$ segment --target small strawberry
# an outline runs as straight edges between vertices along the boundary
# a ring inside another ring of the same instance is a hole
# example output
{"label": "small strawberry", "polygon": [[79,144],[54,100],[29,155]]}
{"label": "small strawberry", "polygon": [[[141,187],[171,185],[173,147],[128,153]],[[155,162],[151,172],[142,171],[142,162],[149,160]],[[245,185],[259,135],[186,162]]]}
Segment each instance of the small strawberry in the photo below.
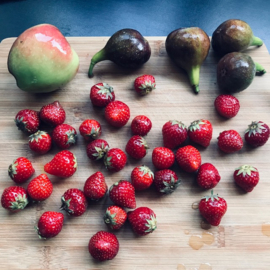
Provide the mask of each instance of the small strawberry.
{"label": "small strawberry", "polygon": [[142,159],[147,153],[147,149],[149,149],[149,148],[145,139],[142,137],[138,135],[133,135],[127,143],[125,150],[132,158],[137,159]]}
{"label": "small strawberry", "polygon": [[108,225],[111,229],[115,230],[119,230],[124,224],[127,218],[127,214],[126,211],[118,206],[113,206],[115,205],[108,207],[105,214],[103,218],[106,225]]}
{"label": "small strawberry", "polygon": [[52,140],[50,135],[47,132],[41,131],[40,130],[35,133],[29,136],[29,146],[31,150],[39,154],[44,154],[48,152],[51,148],[52,144]]}
{"label": "small strawberry", "polygon": [[219,182],[221,178],[218,171],[215,166],[210,163],[205,163],[201,165],[198,171],[198,173],[196,177],[197,182],[200,187],[204,189],[211,189],[215,187]]}
{"label": "small strawberry", "polygon": [[219,95],[215,100],[214,104],[215,108],[220,115],[228,119],[236,116],[240,108],[240,104],[238,99],[235,97],[231,95]]}
{"label": "small strawberry", "polygon": [[155,215],[154,211],[147,207],[140,207],[132,211],[128,212],[128,219],[132,227],[133,231],[139,235],[143,236],[153,232],[157,227],[156,215]]}
{"label": "small strawberry", "polygon": [[99,231],[94,235],[91,238],[89,242],[88,247],[89,252],[93,258],[100,261],[111,260],[116,256],[119,250],[119,243],[117,238],[114,234],[107,232],[103,231]]}
{"label": "small strawberry", "polygon": [[160,170],[165,169],[167,169],[172,166],[175,160],[175,158],[174,154],[170,149],[163,147],[158,147],[154,149],[152,153],[152,162],[155,167]]}
{"label": "small strawberry", "polygon": [[115,127],[122,127],[127,124],[128,121],[130,117],[130,110],[128,106],[124,103],[120,101],[113,101],[106,106],[105,111],[105,118],[109,124]]}
{"label": "small strawberry", "polygon": [[109,145],[106,141],[101,139],[98,139],[91,142],[87,145],[87,150],[86,148],[87,156],[92,160],[97,160],[102,159],[109,149]]}
{"label": "small strawberry", "polygon": [[111,148],[106,154],[104,158],[104,163],[106,167],[107,170],[111,172],[117,172],[123,169],[127,161],[127,157],[126,155],[121,149],[117,148]]}
{"label": "small strawberry", "polygon": [[58,101],[54,101],[53,103],[43,106],[40,111],[40,119],[45,123],[53,127],[55,127],[59,125],[64,123],[66,116],[65,110],[63,108]]}
{"label": "small strawberry", "polygon": [[33,110],[28,109],[24,109],[24,110],[19,111],[16,116],[14,121],[19,130],[32,134],[36,132],[37,132],[40,123],[39,116],[38,112]]}
{"label": "small strawberry", "polygon": [[92,119],[88,119],[84,121],[82,121],[84,122],[80,125],[79,130],[82,137],[87,141],[91,141],[96,139],[101,136],[102,132],[100,123],[97,121]]}
{"label": "small strawberry", "polygon": [[92,86],[90,93],[90,99],[93,105],[96,106],[101,107],[105,107],[111,102],[115,100],[115,96],[114,92],[113,87],[112,87],[106,83],[99,83]]}
{"label": "small strawberry", "polygon": [[137,192],[138,191],[143,190],[149,188],[153,182],[154,176],[153,172],[150,169],[150,168],[144,165],[143,166],[139,166],[134,168],[131,174],[131,182]]}
{"label": "small strawberry", "polygon": [[52,138],[54,142],[59,148],[63,149],[67,149],[71,146],[75,144],[77,140],[77,134],[76,129],[71,126],[67,124],[61,124],[54,128],[52,135]]}
{"label": "small strawberry", "polygon": [[48,174],[54,175],[58,177],[64,178],[72,176],[76,171],[77,169],[77,160],[75,155],[68,150],[63,150],[55,155],[54,157],[49,163],[45,164],[44,168],[45,172],[50,173]]}
{"label": "small strawberry", "polygon": [[145,136],[148,134],[152,127],[152,123],[150,119],[144,115],[137,115],[132,121],[131,126],[131,130],[134,135]]}
{"label": "small strawberry", "polygon": [[220,149],[221,150],[226,153],[233,153],[242,149],[243,145],[243,141],[240,135],[237,131],[233,130],[228,130],[220,133],[218,139],[218,145]]}
{"label": "small strawberry", "polygon": [[145,75],[140,76],[135,79],[134,85],[135,91],[139,94],[143,96],[148,94],[153,90],[155,89],[156,85],[154,76],[145,74]]}
{"label": "small strawberry", "polygon": [[35,171],[32,165],[32,164],[27,158],[23,157],[20,157],[13,161],[13,163],[9,165],[8,172],[8,173],[11,179],[16,183],[21,184],[25,182],[33,175]]}
{"label": "small strawberry", "polygon": [[175,172],[171,170],[167,169],[162,170],[158,171],[155,172],[154,181],[155,186],[158,192],[165,195],[170,194],[176,190],[178,186],[179,186],[181,181],[178,178]]}
{"label": "small strawberry", "polygon": [[135,190],[132,184],[129,182],[125,180],[120,180],[112,185],[109,190],[109,196],[113,203],[121,207],[134,208],[136,207]]}

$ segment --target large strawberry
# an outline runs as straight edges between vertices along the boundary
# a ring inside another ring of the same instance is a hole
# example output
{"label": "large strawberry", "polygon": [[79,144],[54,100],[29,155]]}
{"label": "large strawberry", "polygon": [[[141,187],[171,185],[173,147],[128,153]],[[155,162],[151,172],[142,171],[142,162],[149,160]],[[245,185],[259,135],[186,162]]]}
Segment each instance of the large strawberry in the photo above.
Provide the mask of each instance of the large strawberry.
{"label": "large strawberry", "polygon": [[132,158],[137,159],[142,159],[147,153],[147,151],[149,148],[145,139],[142,137],[138,135],[133,135],[135,136],[132,136],[128,142],[127,142],[125,150]]}
{"label": "large strawberry", "polygon": [[101,107],[105,107],[111,102],[115,100],[115,96],[114,92],[113,87],[112,87],[106,83],[99,83],[94,85],[93,85],[90,91],[90,99],[93,105],[96,106]]}
{"label": "large strawberry", "polygon": [[242,149],[243,145],[243,141],[240,135],[237,131],[233,130],[227,130],[220,133],[218,139],[218,146],[220,149],[221,150],[226,153],[233,153],[238,151]]}
{"label": "large strawberry", "polygon": [[137,192],[138,191],[143,190],[149,188],[153,182],[154,176],[153,172],[150,169],[150,168],[144,165],[142,165],[134,168],[131,174],[131,182]]}
{"label": "large strawberry", "polygon": [[231,118],[236,116],[240,108],[240,104],[238,99],[235,97],[231,95],[220,95],[215,99],[214,106],[215,104],[215,108],[220,115],[226,118]]}
{"label": "large strawberry", "polygon": [[135,79],[134,84],[135,91],[139,94],[143,96],[148,94],[153,90],[155,89],[156,85],[154,76],[146,74],[145,74],[141,76],[140,76]]}
{"label": "large strawberry", "polygon": [[87,145],[87,150],[86,148],[87,156],[92,160],[97,160],[102,159],[109,149],[109,145],[106,140],[100,139],[98,139],[91,142]]}
{"label": "large strawberry", "polygon": [[103,218],[106,225],[108,225],[111,229],[116,230],[120,229],[124,224],[127,218],[127,214],[125,210],[118,206],[113,205],[113,206],[108,207]]}
{"label": "large strawberry", "polygon": [[198,171],[196,178],[198,185],[204,189],[211,189],[215,187],[219,182],[221,178],[218,171],[215,166],[210,163],[205,163],[201,165]]}
{"label": "large strawberry", "polygon": [[93,119],[88,119],[84,121],[83,122],[79,128],[80,133],[86,141],[91,141],[96,139],[101,136],[102,132],[100,123],[97,121]]}
{"label": "large strawberry", "polygon": [[52,144],[52,140],[50,135],[46,132],[42,131],[37,131],[37,132],[29,136],[29,148],[33,151],[39,154],[44,154],[48,152],[51,148]]}
{"label": "large strawberry", "polygon": [[167,169],[164,170],[156,171],[154,177],[154,183],[157,190],[159,192],[162,194],[166,194],[164,195],[170,194],[175,191],[180,184],[181,181],[178,178],[175,172],[171,170]]}
{"label": "large strawberry", "polygon": [[131,127],[132,132],[134,135],[145,136],[148,134],[152,127],[152,123],[150,119],[144,115],[138,115],[132,120]]}
{"label": "large strawberry", "polygon": [[152,162],[155,167],[160,170],[165,169],[167,169],[172,166],[175,160],[175,158],[174,154],[169,148],[163,147],[157,147],[153,150],[152,155]]}
{"label": "large strawberry", "polygon": [[16,116],[14,122],[15,120],[16,126],[17,126],[19,130],[32,134],[36,132],[37,132],[40,123],[39,116],[38,112],[33,110],[28,109],[24,109],[24,110],[19,111]]}
{"label": "large strawberry", "polygon": [[104,163],[106,167],[107,170],[111,172],[117,172],[123,169],[127,161],[127,157],[126,155],[121,149],[117,148],[111,148],[106,154],[104,158]]}
{"label": "large strawberry", "polygon": [[67,149],[71,146],[75,144],[77,140],[77,134],[76,129],[71,126],[67,124],[61,124],[54,128],[52,135],[52,139],[57,146],[62,149]]}

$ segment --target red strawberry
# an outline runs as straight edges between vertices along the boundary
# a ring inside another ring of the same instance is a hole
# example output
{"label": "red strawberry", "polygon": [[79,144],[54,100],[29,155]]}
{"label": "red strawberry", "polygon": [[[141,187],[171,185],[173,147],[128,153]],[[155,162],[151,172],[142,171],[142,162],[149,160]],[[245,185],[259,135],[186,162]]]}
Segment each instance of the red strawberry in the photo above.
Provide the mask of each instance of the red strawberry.
{"label": "red strawberry", "polygon": [[29,146],[31,150],[39,154],[44,154],[48,152],[51,148],[52,144],[51,136],[46,132],[42,131],[37,131],[37,132],[29,136]]}
{"label": "red strawberry", "polygon": [[44,169],[47,173],[54,175],[58,177],[64,178],[72,176],[76,171],[77,169],[77,160],[75,155],[68,150],[63,150],[55,155],[54,157],[49,163],[45,164]]}
{"label": "red strawberry", "polygon": [[79,128],[80,133],[86,141],[91,141],[96,139],[101,136],[102,132],[100,123],[97,121],[92,119],[88,119],[84,121],[83,122]]}
{"label": "red strawberry", "polygon": [[77,134],[76,129],[71,126],[67,124],[63,124],[59,125],[54,129],[52,134],[52,138],[54,142],[59,148],[63,149],[67,149],[71,146],[75,144],[77,140]]}
{"label": "red strawberry", "polygon": [[104,221],[111,229],[116,230],[120,229],[124,224],[127,218],[127,214],[124,209],[121,208],[113,205],[113,206],[108,207],[104,216]]}
{"label": "red strawberry", "polygon": [[212,124],[207,120],[200,119],[202,120],[193,121],[189,127],[188,130],[188,135],[191,141],[203,146],[204,147],[208,147],[212,138],[213,128],[212,129]]}
{"label": "red strawberry", "polygon": [[120,101],[113,101],[106,106],[105,111],[105,118],[109,124],[115,127],[122,127],[127,124],[128,121],[130,117],[130,110],[128,106],[124,103]]}
{"label": "red strawberry", "polygon": [[220,149],[221,150],[226,153],[233,153],[242,149],[243,145],[243,141],[240,135],[237,131],[233,130],[228,130],[220,133],[218,139],[218,145]]}
{"label": "red strawberry", "polygon": [[87,150],[86,148],[87,154],[87,156],[92,160],[97,160],[102,159],[109,149],[109,145],[106,141],[101,139],[98,139],[91,142],[87,145]]}
{"label": "red strawberry", "polygon": [[171,170],[167,169],[162,170],[158,171],[155,172],[154,181],[155,186],[158,192],[159,192],[166,195],[169,194],[171,194],[179,186],[181,181],[178,178],[175,172]]}
{"label": "red strawberry", "polygon": [[99,83],[92,86],[90,93],[90,99],[93,105],[96,106],[101,107],[105,107],[111,102],[115,100],[115,96],[114,92],[113,87],[112,87],[106,83]]}
{"label": "red strawberry", "polygon": [[139,235],[143,236],[153,232],[157,227],[156,215],[155,214],[150,208],[146,207],[140,207],[132,211],[128,212],[128,219],[132,227],[133,231]]}
{"label": "red strawberry", "polygon": [[33,110],[27,109],[25,109],[18,112],[14,120],[18,129],[24,132],[30,133],[31,134],[35,133],[38,129],[40,122],[38,112]]}
{"label": "red strawberry", "polygon": [[234,179],[237,185],[247,192],[251,192],[258,183],[259,181],[259,173],[257,169],[257,168],[254,167],[249,165],[243,165],[241,166],[235,170],[234,175]]}
{"label": "red strawberry", "polygon": [[221,178],[218,171],[215,166],[210,163],[205,163],[201,165],[198,171],[198,173],[196,179],[199,186],[204,189],[211,189],[215,187],[219,182]]}
{"label": "red strawberry", "polygon": [[170,149],[163,147],[158,147],[154,149],[152,153],[152,162],[155,167],[160,170],[165,169],[167,169],[172,166],[175,160],[175,158],[174,154]]}
{"label": "red strawberry", "polygon": [[131,127],[132,133],[135,135],[145,136],[148,134],[152,127],[152,123],[150,119],[144,115],[138,115],[132,120]]}
{"label": "red strawberry", "polygon": [[99,200],[103,198],[106,194],[108,189],[107,184],[106,184],[104,175],[100,172],[98,171],[89,177],[86,181],[84,185],[84,195],[88,198],[92,200]]}
{"label": "red strawberry", "polygon": [[37,233],[38,231],[39,238],[44,239],[50,238],[54,237],[59,234],[62,229],[64,219],[64,215],[63,214],[59,212],[47,211],[48,212],[44,212],[39,219],[38,224],[37,228],[36,226]]}
{"label": "red strawberry", "polygon": [[153,90],[155,89],[156,85],[154,76],[145,74],[145,75],[140,76],[135,79],[134,85],[135,91],[139,94],[143,96],[148,94]]}
{"label": "red strawberry", "polygon": [[201,164],[201,156],[199,151],[194,147],[190,145],[188,145],[184,147],[178,149],[176,153],[176,159],[181,169],[187,172],[194,172],[198,170]]}
{"label": "red strawberry", "polygon": [[201,214],[206,220],[209,223],[213,226],[218,226],[220,223],[221,219],[226,212],[227,210],[227,204],[225,200],[217,195],[213,195],[213,190],[211,190],[211,196],[207,196],[202,198],[199,204],[199,210]]}
{"label": "red strawberry", "polygon": [[32,200],[37,201],[42,201],[48,198],[49,198],[53,191],[53,186],[50,180],[46,174],[42,174],[32,179],[28,185],[27,190],[28,195],[30,196]]}
{"label": "red strawberry", "polygon": [[127,161],[127,157],[126,155],[121,149],[117,148],[111,148],[106,154],[104,158],[104,163],[106,167],[107,170],[111,172],[117,172],[123,169]]}
{"label": "red strawberry", "polygon": [[214,104],[215,108],[220,115],[228,119],[236,116],[240,108],[240,104],[238,99],[235,97],[231,95],[219,95],[215,100]]}
{"label": "red strawberry", "polygon": [[25,208],[29,201],[28,202],[28,197],[27,192],[23,187],[13,186],[7,188],[3,191],[1,199],[1,203],[2,207],[8,210],[13,212],[17,212]]}
{"label": "red strawberry", "polygon": [[139,166],[134,168],[131,174],[131,182],[137,192],[138,191],[143,190],[149,188],[153,182],[154,176],[153,172],[150,169],[150,168],[144,165],[143,166]]}
{"label": "red strawberry", "polygon": [[254,147],[258,147],[263,145],[267,142],[269,138],[270,132],[268,125],[261,121],[253,121],[248,127],[248,128],[245,132],[245,141],[250,145]]}
{"label": "red strawberry", "polygon": [[65,210],[69,215],[74,216],[80,216],[84,214],[87,208],[87,201],[83,192],[83,191],[80,190],[76,188],[70,188],[72,189],[68,189],[64,194],[61,199],[62,203],[61,210]]}
{"label": "red strawberry", "polygon": [[32,165],[32,164],[27,158],[23,157],[20,157],[13,161],[13,163],[9,165],[8,172],[8,173],[11,179],[16,183],[20,184],[25,182],[33,175],[35,171]]}
{"label": "red strawberry", "polygon": [[63,108],[58,101],[54,101],[53,103],[43,106],[40,111],[40,119],[45,123],[53,127],[55,127],[59,125],[64,123],[66,116],[65,110]]}
{"label": "red strawberry", "polygon": [[132,184],[129,182],[125,180],[120,180],[112,185],[109,190],[109,194],[110,198],[113,202],[115,204],[121,207],[134,208],[136,207],[135,190]]}
{"label": "red strawberry", "polygon": [[174,148],[179,146],[187,139],[188,131],[187,133],[187,128],[183,123],[176,120],[171,120],[173,121],[169,121],[164,124],[162,130],[163,140],[164,146],[170,149],[174,149]]}
{"label": "red strawberry", "polygon": [[133,135],[135,136],[131,137],[127,144],[125,149],[128,154],[133,158],[136,159],[140,159],[144,157],[147,153],[147,149],[149,149],[149,148],[145,139],[142,137],[138,135]]}
{"label": "red strawberry", "polygon": [[107,232],[103,231],[99,231],[94,235],[91,238],[88,246],[89,252],[93,258],[100,261],[111,260],[116,256],[119,250],[119,243],[117,238],[114,234]]}

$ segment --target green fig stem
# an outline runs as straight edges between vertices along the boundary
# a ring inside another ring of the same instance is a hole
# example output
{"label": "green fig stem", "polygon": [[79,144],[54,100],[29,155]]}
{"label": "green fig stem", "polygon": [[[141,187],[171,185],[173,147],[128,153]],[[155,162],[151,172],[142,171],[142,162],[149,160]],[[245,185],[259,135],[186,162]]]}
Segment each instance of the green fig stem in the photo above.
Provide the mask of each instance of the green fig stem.
{"label": "green fig stem", "polygon": [[260,38],[253,36],[251,44],[251,46],[262,46],[263,44],[263,42]]}
{"label": "green fig stem", "polygon": [[255,61],[256,71],[256,75],[262,75],[266,73],[266,71],[263,67],[263,66],[256,62]]}
{"label": "green fig stem", "polygon": [[93,77],[93,69],[95,65],[99,62],[104,61],[102,60],[107,60],[106,52],[105,52],[104,48],[98,52],[92,57],[91,62],[89,68],[88,75],[89,77]]}
{"label": "green fig stem", "polygon": [[200,66],[196,66],[192,68],[190,69],[192,70],[188,71],[188,76],[193,89],[196,94],[198,94],[200,90],[199,87],[199,80],[200,70]]}

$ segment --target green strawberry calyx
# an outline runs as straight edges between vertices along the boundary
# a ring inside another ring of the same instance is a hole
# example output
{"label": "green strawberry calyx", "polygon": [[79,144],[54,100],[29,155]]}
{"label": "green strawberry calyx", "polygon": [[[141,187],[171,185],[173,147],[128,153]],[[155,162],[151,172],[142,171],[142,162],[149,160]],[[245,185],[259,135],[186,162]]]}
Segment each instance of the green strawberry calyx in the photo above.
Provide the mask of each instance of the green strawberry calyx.
{"label": "green strawberry calyx", "polygon": [[27,129],[27,121],[23,121],[24,117],[18,117],[14,120],[15,122],[15,123],[18,128],[18,130],[25,131],[23,132],[27,131],[29,132],[31,131]]}
{"label": "green strawberry calyx", "polygon": [[152,83],[151,81],[146,81],[138,87],[140,88],[138,89],[141,89],[140,94],[142,95],[146,95],[151,92],[151,91],[155,89],[156,85],[156,83]]}
{"label": "green strawberry calyx", "polygon": [[188,129],[192,132],[200,129],[200,125],[204,125],[206,123],[202,120],[195,120],[197,121],[193,121],[190,125]]}
{"label": "green strawberry calyx", "polygon": [[15,198],[14,196],[15,201],[10,202],[10,204],[9,208],[14,211],[19,210],[21,210],[25,208],[29,201],[28,200],[26,196],[26,194],[18,194]]}
{"label": "green strawberry calyx", "polygon": [[169,182],[163,181],[163,183],[165,187],[159,191],[165,194],[170,194],[180,185],[181,181],[178,179],[177,181],[172,175],[171,177],[171,181]]}
{"label": "green strawberry calyx", "polygon": [[211,195],[210,196],[206,196],[201,199],[205,199],[206,203],[210,198],[212,202],[215,200],[219,200],[220,196],[219,198],[218,194],[213,195],[215,194],[213,194],[213,190],[211,190]]}
{"label": "green strawberry calyx", "polygon": [[99,127],[97,128],[92,127],[90,132],[89,134],[85,134],[85,136],[89,137],[94,140],[95,139],[98,137],[99,137],[100,133],[101,132]]}
{"label": "green strawberry calyx", "polygon": [[154,174],[150,169],[150,168],[144,165],[143,165],[139,167],[138,166],[139,171],[143,173],[143,177],[145,174],[148,174],[150,178],[154,178]]}
{"label": "green strawberry calyx", "polygon": [[247,135],[250,137],[252,135],[256,135],[257,133],[261,134],[263,131],[264,130],[268,129],[262,125],[264,125],[264,123],[256,121],[252,121],[252,122],[249,126],[248,124],[248,129],[244,132],[249,134]]}
{"label": "green strawberry calyx", "polygon": [[42,136],[47,136],[48,133],[43,131],[38,130],[37,132],[29,136],[29,141],[31,142],[35,141],[38,142],[39,140],[40,138],[41,140]]}
{"label": "green strawberry calyx", "polygon": [[146,141],[142,136],[139,140],[142,145],[143,145],[146,150],[146,152],[149,148]]}
{"label": "green strawberry calyx", "polygon": [[108,210],[106,210],[106,212],[104,216],[104,221],[108,226],[109,224],[111,228],[115,225],[117,225],[117,222],[115,216],[116,218],[116,213],[113,213],[113,214]]}
{"label": "green strawberry calyx", "polygon": [[113,93],[114,92],[113,87],[112,87],[106,83],[103,83],[103,85],[96,85],[97,88],[100,89],[97,93],[101,95],[105,94],[106,95],[106,99],[113,99],[113,97],[111,93]]}
{"label": "green strawberry calyx", "polygon": [[34,226],[34,228],[37,232],[40,240],[41,239],[46,240],[46,238],[41,236],[39,229],[37,226]]}
{"label": "green strawberry calyx", "polygon": [[112,169],[113,167],[111,161],[112,157],[110,155],[108,158],[107,154],[104,159],[104,162],[106,169]]}
{"label": "green strawberry calyx", "polygon": [[66,133],[68,139],[67,140],[66,145],[73,144],[75,144],[77,140],[77,133],[76,135],[74,130],[68,130]]}
{"label": "green strawberry calyx", "polygon": [[145,226],[149,229],[145,230],[145,233],[150,233],[154,231],[157,227],[157,221],[155,216],[153,214],[152,216],[151,214],[150,219],[146,219],[147,224],[146,222]]}
{"label": "green strawberry calyx", "polygon": [[118,186],[120,181],[119,181],[117,182],[116,182],[110,187],[109,191],[110,193],[112,189],[116,186]]}
{"label": "green strawberry calyx", "polygon": [[8,173],[9,175],[13,180],[14,176],[15,174],[16,176],[17,172],[17,166],[18,164],[15,159],[12,164],[11,163],[8,169]]}
{"label": "green strawberry calyx", "polygon": [[65,210],[68,214],[72,214],[75,212],[69,208],[70,206],[70,204],[71,198],[67,200],[66,201],[63,195],[61,198],[62,204],[60,208],[60,210]]}
{"label": "green strawberry calyx", "polygon": [[73,153],[73,159],[74,165],[73,166],[76,170],[77,168],[77,159],[75,155]]}
{"label": "green strawberry calyx", "polygon": [[104,157],[104,156],[109,149],[110,148],[106,145],[105,147],[103,142],[101,145],[101,147],[95,147],[96,153],[93,153],[92,156],[93,156],[97,159],[95,160],[98,160]]}
{"label": "green strawberry calyx", "polygon": [[252,171],[253,172],[257,172],[258,171],[255,167],[248,165],[243,165],[239,167],[235,170],[238,170],[237,175],[243,174],[244,178],[246,175],[251,176]]}
{"label": "green strawberry calyx", "polygon": [[170,120],[171,125],[174,126],[172,125],[177,125],[180,127],[178,128],[186,129],[187,128],[185,124],[180,121],[174,120]]}

